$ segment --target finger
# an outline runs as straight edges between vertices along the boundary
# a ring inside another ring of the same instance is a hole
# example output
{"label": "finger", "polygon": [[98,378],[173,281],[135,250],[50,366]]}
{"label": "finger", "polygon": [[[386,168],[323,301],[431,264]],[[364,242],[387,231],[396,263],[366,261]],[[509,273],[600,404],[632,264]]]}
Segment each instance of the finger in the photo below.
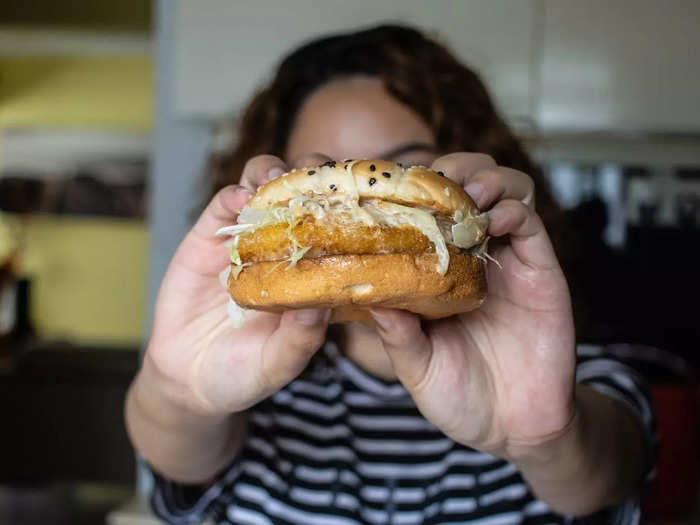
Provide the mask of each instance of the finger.
{"label": "finger", "polygon": [[390,358],[394,370],[402,384],[410,391],[418,389],[427,376],[432,355],[432,347],[428,338],[422,329],[419,318],[416,314],[396,309],[376,308],[369,310],[377,324],[377,329],[385,350]]}
{"label": "finger", "polygon": [[540,218],[533,210],[520,201],[514,200],[504,200],[497,203],[495,207],[488,212],[490,221],[488,230],[488,234],[496,237],[510,234],[510,245],[516,256],[523,264],[540,269],[550,268],[558,265],[555,253],[548,235]]}
{"label": "finger", "polygon": [[325,339],[325,334],[331,314],[330,309],[301,309],[284,312],[281,316],[278,328],[272,333],[263,346],[262,353],[263,360],[261,369],[265,388],[274,390],[279,388],[296,377],[304,368],[313,355],[321,346]]}
{"label": "finger", "polygon": [[288,171],[288,168],[284,161],[277,157],[272,155],[259,155],[249,159],[245,165],[241,175],[240,184],[252,191],[256,191],[258,187],[279,176]]}
{"label": "finger", "polygon": [[223,188],[217,193],[207,206],[196,222],[191,231],[197,238],[217,240],[217,244],[225,239],[216,239],[215,235],[220,228],[234,224],[240,211],[252,196],[252,192],[244,187],[231,185]]}
{"label": "finger", "polygon": [[464,187],[476,172],[486,169],[496,169],[498,166],[494,159],[488,155],[479,153],[453,153],[440,157],[435,160],[431,166],[431,170],[443,172],[446,176]]}
{"label": "finger", "polygon": [[252,196],[250,191],[239,186],[226,186],[219,191],[210,202],[179,246],[172,261],[172,265],[184,267],[197,274],[212,277],[217,276],[230,262],[230,256],[227,250],[223,248],[222,244],[228,237],[219,237],[215,235],[220,228],[234,224],[240,211]]}
{"label": "finger", "polygon": [[510,168],[499,167],[493,158],[487,155],[478,153],[454,153],[439,158],[432,164],[431,169],[444,172],[447,177],[462,185],[480,209],[484,209],[498,200],[507,199],[520,200],[534,209],[534,181],[526,174]]}
{"label": "finger", "polygon": [[329,157],[320,153],[313,152],[303,154],[293,159],[292,164],[293,168],[300,168],[313,167],[318,166],[330,160],[334,160]]}
{"label": "finger", "polygon": [[534,209],[535,197],[535,185],[533,179],[525,173],[509,168],[500,167],[479,170],[470,177],[465,187],[465,191],[470,195],[480,209],[486,209],[495,203],[501,200],[511,199],[520,201],[532,209]]}

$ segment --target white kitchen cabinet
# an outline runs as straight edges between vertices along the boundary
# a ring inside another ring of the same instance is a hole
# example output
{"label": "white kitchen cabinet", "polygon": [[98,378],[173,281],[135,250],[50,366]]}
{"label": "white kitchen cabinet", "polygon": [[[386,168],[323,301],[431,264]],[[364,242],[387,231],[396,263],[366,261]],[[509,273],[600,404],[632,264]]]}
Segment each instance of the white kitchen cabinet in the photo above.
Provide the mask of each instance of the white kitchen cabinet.
{"label": "white kitchen cabinet", "polygon": [[175,42],[175,110],[179,116],[214,118],[234,114],[244,106],[254,90],[268,78],[283,54],[301,43],[321,35],[393,21],[414,24],[432,33],[452,47],[459,57],[476,68],[484,77],[503,111],[513,123],[530,122],[533,110],[532,75],[534,11],[535,0],[442,0],[436,1],[414,0],[297,0],[293,2],[284,0],[199,0],[195,2],[179,0],[177,4]]}
{"label": "white kitchen cabinet", "polygon": [[542,5],[541,84],[537,114],[537,122],[543,130],[641,132],[649,131],[672,132],[700,131],[700,0],[585,0],[543,0]]}

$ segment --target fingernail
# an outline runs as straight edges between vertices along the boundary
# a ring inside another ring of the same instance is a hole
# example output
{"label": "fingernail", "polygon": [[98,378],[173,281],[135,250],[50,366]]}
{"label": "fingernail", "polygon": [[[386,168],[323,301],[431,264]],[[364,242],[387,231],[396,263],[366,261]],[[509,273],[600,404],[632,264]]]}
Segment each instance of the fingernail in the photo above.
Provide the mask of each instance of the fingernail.
{"label": "fingernail", "polygon": [[281,176],[281,175],[285,173],[285,170],[279,167],[276,167],[269,170],[267,176],[267,180],[270,181]]}
{"label": "fingernail", "polygon": [[390,316],[385,315],[370,308],[370,312],[373,317],[375,321],[384,331],[390,331],[394,328],[394,324]]}
{"label": "fingernail", "polygon": [[252,196],[254,192],[253,192],[249,189],[245,187],[240,187],[238,188],[237,189],[238,193],[239,193]]}
{"label": "fingernail", "polygon": [[295,311],[294,316],[295,321],[300,324],[306,326],[313,326],[321,323],[329,312],[327,309],[302,309]]}
{"label": "fingernail", "polygon": [[487,212],[488,217],[491,222],[497,222],[501,220],[505,215],[505,211],[501,208],[495,207]]}
{"label": "fingernail", "polygon": [[479,199],[484,192],[484,188],[482,184],[477,182],[473,182],[468,184],[465,188],[466,193],[474,200],[474,202],[478,204]]}

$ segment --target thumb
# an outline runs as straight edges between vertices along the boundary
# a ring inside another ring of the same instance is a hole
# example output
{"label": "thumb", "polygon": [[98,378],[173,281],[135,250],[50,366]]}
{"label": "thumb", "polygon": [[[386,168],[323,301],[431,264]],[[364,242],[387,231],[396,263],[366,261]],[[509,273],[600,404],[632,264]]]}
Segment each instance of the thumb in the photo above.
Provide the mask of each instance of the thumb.
{"label": "thumb", "polygon": [[431,342],[422,329],[418,315],[407,311],[384,308],[374,308],[370,311],[377,325],[378,333],[381,339],[385,350],[391,360],[394,371],[403,385],[410,391],[415,390],[427,376],[433,352]]}
{"label": "thumb", "polygon": [[279,325],[267,339],[262,349],[261,371],[266,389],[270,391],[277,390],[300,374],[313,355],[323,344],[328,323],[331,313],[330,309],[300,309],[283,312],[279,318]]}

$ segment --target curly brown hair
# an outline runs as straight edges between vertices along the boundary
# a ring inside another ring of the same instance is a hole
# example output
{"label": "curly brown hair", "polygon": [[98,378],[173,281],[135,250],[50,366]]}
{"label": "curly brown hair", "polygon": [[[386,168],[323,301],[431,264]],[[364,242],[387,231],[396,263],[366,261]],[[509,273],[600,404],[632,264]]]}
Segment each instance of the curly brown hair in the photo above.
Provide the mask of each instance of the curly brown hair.
{"label": "curly brown hair", "polygon": [[270,83],[255,95],[243,113],[237,130],[238,142],[231,150],[213,159],[210,196],[225,185],[237,182],[247,160],[253,156],[266,153],[282,157],[296,118],[303,103],[311,93],[331,80],[352,75],[365,75],[379,77],[390,94],[416,112],[432,128],[438,153],[465,151],[487,153],[500,164],[528,173],[535,181],[538,210],[551,234],[558,229],[558,210],[541,171],[530,158],[517,138],[499,114],[484,84],[476,73],[458,61],[445,46],[414,29],[396,25],[382,25],[369,29],[316,39],[302,46],[283,59]]}

